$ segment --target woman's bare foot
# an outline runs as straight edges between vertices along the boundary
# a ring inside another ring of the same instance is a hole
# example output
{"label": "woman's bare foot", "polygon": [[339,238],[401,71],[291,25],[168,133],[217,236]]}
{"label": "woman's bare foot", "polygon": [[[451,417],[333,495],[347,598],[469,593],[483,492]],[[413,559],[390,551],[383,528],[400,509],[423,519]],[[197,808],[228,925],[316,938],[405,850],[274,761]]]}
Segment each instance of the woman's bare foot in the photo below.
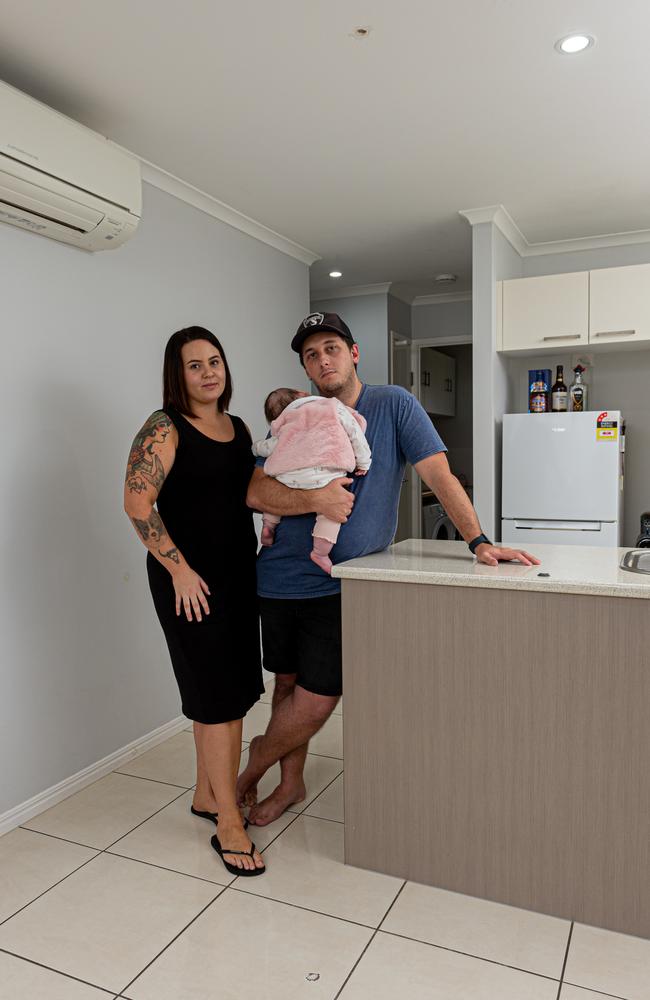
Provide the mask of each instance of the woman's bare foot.
{"label": "woman's bare foot", "polygon": [[248,753],[248,762],[246,767],[242,773],[238,776],[236,793],[238,805],[243,808],[253,806],[257,803],[257,789],[258,779],[253,769],[255,750],[262,737],[258,735],[253,737],[250,743]]}
{"label": "woman's bare foot", "polygon": [[218,807],[216,801],[211,795],[203,798],[200,797],[195,793],[192,803],[192,807],[199,812],[203,812],[218,813]]}
{"label": "woman's bare foot", "polygon": [[251,870],[255,868],[264,868],[264,862],[259,852],[255,849],[253,856],[227,853],[226,847],[236,851],[251,852],[252,843],[243,828],[240,816],[236,819],[219,820],[217,834],[223,853],[223,860],[240,869]]}
{"label": "woman's bare foot", "polygon": [[252,808],[249,815],[249,822],[254,825],[263,826],[269,824],[278,818],[292,805],[303,801],[306,796],[306,790],[304,782],[300,781],[288,786],[281,784],[266,798]]}

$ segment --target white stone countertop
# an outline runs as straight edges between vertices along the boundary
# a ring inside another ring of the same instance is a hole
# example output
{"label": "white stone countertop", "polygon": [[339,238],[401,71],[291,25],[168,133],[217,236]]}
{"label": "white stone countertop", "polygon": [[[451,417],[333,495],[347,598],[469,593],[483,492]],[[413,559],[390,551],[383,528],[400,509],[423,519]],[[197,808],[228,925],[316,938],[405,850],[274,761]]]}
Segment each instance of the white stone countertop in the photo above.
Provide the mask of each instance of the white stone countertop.
{"label": "white stone countertop", "polygon": [[[515,562],[501,563],[496,568],[481,564],[472,556],[464,542],[409,539],[396,544],[383,551],[333,566],[332,575],[337,578],[450,586],[490,588],[650,599],[650,576],[620,569],[621,558],[630,548],[616,548],[539,544],[531,545],[528,550],[541,560],[541,565],[528,567]],[[548,572],[548,577],[538,576]]]}

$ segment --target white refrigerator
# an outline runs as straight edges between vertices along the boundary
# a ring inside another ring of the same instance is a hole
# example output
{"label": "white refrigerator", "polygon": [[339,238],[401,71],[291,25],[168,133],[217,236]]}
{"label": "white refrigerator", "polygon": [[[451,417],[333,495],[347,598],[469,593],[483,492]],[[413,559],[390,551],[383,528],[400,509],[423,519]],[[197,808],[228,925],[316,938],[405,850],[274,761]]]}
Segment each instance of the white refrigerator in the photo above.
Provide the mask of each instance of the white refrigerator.
{"label": "white refrigerator", "polygon": [[535,543],[611,546],[622,546],[623,487],[624,479],[624,424],[620,411],[588,411],[581,413],[511,414],[503,417],[502,486],[502,542],[522,547]]}

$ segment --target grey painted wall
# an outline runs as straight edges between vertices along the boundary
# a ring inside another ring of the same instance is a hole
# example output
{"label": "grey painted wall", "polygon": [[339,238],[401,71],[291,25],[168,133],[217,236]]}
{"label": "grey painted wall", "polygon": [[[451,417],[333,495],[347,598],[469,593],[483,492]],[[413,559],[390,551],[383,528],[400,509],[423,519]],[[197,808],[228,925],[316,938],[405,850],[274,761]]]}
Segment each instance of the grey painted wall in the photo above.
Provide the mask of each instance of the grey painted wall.
{"label": "grey painted wall", "polygon": [[371,384],[387,384],[388,377],[388,295],[383,293],[323,300],[314,300],[311,304],[311,311],[334,312],[341,316],[348,325],[360,348],[359,377],[365,382]]}
{"label": "grey painted wall", "polygon": [[4,346],[0,398],[4,434],[3,485],[0,501],[2,552],[2,666],[0,815],[179,715],[180,705],[165,645],[146,585],[145,552],[121,509],[124,468],[131,438],[151,411],[159,406],[163,344],[175,329],[190,324],[204,324],[222,338],[234,375],[233,411],[243,416],[256,436],[266,432],[261,401],[271,387],[289,382],[305,386],[302,370],[289,348],[289,339],[308,308],[308,267],[156,190],[145,185],[144,220],[134,239],[120,250],[91,255],[0,225]]}
{"label": "grey painted wall", "polygon": [[446,302],[428,305],[413,305],[412,310],[412,321],[413,339],[418,340],[439,337],[443,338],[463,336],[472,337],[472,302],[470,301]]}
{"label": "grey painted wall", "polygon": [[388,320],[388,330],[406,338],[411,339],[412,335],[412,311],[411,306],[389,293],[387,298]]}

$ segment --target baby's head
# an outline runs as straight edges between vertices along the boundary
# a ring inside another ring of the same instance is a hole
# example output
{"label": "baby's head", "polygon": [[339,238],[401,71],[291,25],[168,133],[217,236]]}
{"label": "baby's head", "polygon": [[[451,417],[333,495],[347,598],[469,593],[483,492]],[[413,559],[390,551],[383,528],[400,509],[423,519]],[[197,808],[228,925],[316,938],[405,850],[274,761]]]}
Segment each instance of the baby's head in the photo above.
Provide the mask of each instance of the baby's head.
{"label": "baby's head", "polygon": [[274,390],[268,395],[264,403],[264,411],[267,421],[270,423],[278,417],[282,413],[285,408],[297,399],[309,395],[306,392],[286,387]]}

